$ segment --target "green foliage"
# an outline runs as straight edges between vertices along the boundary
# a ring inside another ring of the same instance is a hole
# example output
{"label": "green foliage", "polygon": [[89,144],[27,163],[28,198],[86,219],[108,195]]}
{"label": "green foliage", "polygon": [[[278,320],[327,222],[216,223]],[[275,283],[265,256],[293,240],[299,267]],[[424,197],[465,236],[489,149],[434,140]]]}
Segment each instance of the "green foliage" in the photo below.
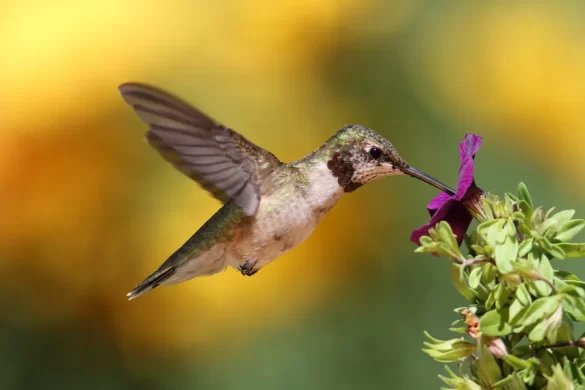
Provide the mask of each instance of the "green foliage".
{"label": "green foliage", "polygon": [[468,302],[466,306],[455,310],[461,317],[452,324],[450,331],[468,336],[445,340],[438,340],[425,333],[428,340],[423,351],[439,362],[446,363],[460,362],[460,373],[456,374],[447,367],[448,376],[439,376],[449,389],[576,389],[585,390],[585,338],[575,339],[573,331],[575,322],[585,322],[585,283],[573,274],[553,268],[555,261],[585,256],[585,243],[570,242],[585,226],[585,219],[573,219],[574,209],[554,213],[554,208],[547,211],[533,205],[532,199],[525,185],[520,183],[517,194],[506,194],[503,199],[486,193],[481,200],[483,207],[482,218],[475,231],[464,237],[468,254],[463,254],[449,225],[442,221],[429,231],[429,236],[421,238],[421,245],[416,251],[447,258],[452,262],[451,279],[456,289]]}

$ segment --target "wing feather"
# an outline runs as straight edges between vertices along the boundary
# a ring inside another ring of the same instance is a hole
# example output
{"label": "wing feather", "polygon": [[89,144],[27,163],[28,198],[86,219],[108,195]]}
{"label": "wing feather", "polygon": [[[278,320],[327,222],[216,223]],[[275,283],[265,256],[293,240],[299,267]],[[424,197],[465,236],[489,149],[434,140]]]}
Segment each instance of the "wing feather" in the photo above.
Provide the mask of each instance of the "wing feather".
{"label": "wing feather", "polygon": [[127,103],[134,108],[139,118],[149,126],[146,139],[164,158],[182,172],[196,181],[221,201],[226,202],[231,199],[248,215],[255,215],[260,201],[260,187],[267,189],[266,185],[262,185],[270,175],[281,163],[274,155],[250,142],[242,136],[218,123],[187,103],[161,90],[144,84],[128,83],[119,87],[122,96]]}

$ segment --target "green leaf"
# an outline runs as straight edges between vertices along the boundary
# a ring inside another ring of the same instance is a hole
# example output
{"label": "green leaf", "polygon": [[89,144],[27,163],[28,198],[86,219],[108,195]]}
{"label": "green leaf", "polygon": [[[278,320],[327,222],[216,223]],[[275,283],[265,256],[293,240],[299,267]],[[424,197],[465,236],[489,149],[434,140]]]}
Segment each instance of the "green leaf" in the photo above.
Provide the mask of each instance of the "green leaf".
{"label": "green leaf", "polygon": [[527,361],[511,354],[507,354],[509,355],[504,356],[503,360],[516,370],[520,370],[529,368],[532,365]]}
{"label": "green leaf", "polygon": [[476,365],[478,369],[478,374],[482,382],[487,386],[492,387],[492,384],[502,379],[502,373],[497,362],[494,357],[490,352],[488,348],[485,344],[482,344],[480,350],[478,359],[476,361]]}
{"label": "green leaf", "polygon": [[537,240],[537,241],[542,250],[554,257],[561,260],[565,258],[565,251],[557,244],[553,244],[546,238],[542,237]]}
{"label": "green leaf", "polygon": [[576,236],[585,226],[585,220],[581,219],[576,219],[565,223],[559,230],[555,238],[560,241],[566,241],[570,240]]}
{"label": "green leaf", "polygon": [[530,207],[531,208],[533,208],[533,205],[531,197],[528,190],[526,186],[522,181],[518,186],[518,197],[521,201],[525,201]]}
{"label": "green leaf", "polygon": [[506,198],[509,198],[511,203],[516,203],[520,200],[519,199],[515,194],[507,192],[505,195]]}
{"label": "green leaf", "polygon": [[475,289],[479,288],[482,271],[482,267],[478,266],[476,266],[476,267],[472,269],[469,275],[468,281],[470,289]]}
{"label": "green leaf", "polygon": [[540,362],[540,373],[546,375],[551,375],[553,372],[552,367],[559,362],[553,352],[547,349],[541,349],[537,351],[536,356]]}
{"label": "green leaf", "polygon": [[450,363],[459,361],[464,359],[473,354],[476,348],[476,346],[472,344],[468,343],[468,347],[455,348],[451,350],[445,351],[441,351],[430,348],[425,349],[421,350],[426,353],[436,361],[443,363]]}
{"label": "green leaf", "polygon": [[459,252],[459,246],[456,240],[456,237],[448,223],[444,221],[440,221],[435,228],[437,233],[437,237],[451,250],[455,253]]}
{"label": "green leaf", "polygon": [[446,377],[441,375],[438,377],[446,384],[452,387],[450,390],[454,389],[459,390],[482,390],[482,387],[473,381],[467,376],[461,377],[457,376],[448,366],[445,366],[445,369],[448,373],[450,377]]}
{"label": "green leaf", "polygon": [[555,236],[559,227],[556,221],[552,219],[546,219],[542,224],[538,226],[537,230],[542,237],[549,239],[553,239]]}
{"label": "green leaf", "polygon": [[511,237],[516,238],[517,233],[513,218],[507,218],[504,223],[502,227],[504,229],[505,229],[507,235]]}
{"label": "green leaf", "polygon": [[[528,289],[528,290],[532,296],[537,297],[539,297],[539,293],[537,289],[535,288],[534,279],[535,281],[534,277],[531,281],[527,281],[525,282]],[[527,279],[528,279],[528,277],[524,277]]]}
{"label": "green leaf", "polygon": [[544,213],[541,206],[540,206],[535,209],[534,209],[533,213],[531,217],[531,222],[533,227],[538,225],[542,223],[544,220]]}
{"label": "green leaf", "polygon": [[533,342],[538,342],[544,340],[545,338],[552,343],[556,342],[557,338],[557,333],[562,323],[562,319],[563,311],[562,306],[559,306],[554,313],[550,316],[537,323],[535,327],[531,330],[528,336],[529,340]]}
{"label": "green leaf", "polygon": [[431,237],[427,236],[422,236],[419,241],[420,241],[421,246],[428,245],[432,243],[433,243],[433,241]]}
{"label": "green leaf", "polygon": [[535,232],[531,229],[527,223],[521,223],[519,227],[520,232],[526,237],[531,237],[535,236],[536,232]]}
{"label": "green leaf", "polygon": [[486,310],[489,310],[493,308],[495,304],[495,290],[491,290],[484,304]]}
{"label": "green leaf", "polygon": [[472,246],[471,244],[470,255],[472,252],[476,255],[486,255],[484,248],[484,247],[479,245],[473,244]]}
{"label": "green leaf", "polygon": [[[539,267],[539,272],[541,277],[549,281],[552,281],[554,277],[554,271],[547,257],[543,254],[541,257]],[[535,281],[534,285],[540,296],[548,296],[552,293],[552,289],[550,285],[543,281]]]}
{"label": "green leaf", "polygon": [[[450,258],[452,257],[447,247],[442,243],[434,241],[430,236],[429,239],[432,240],[428,243],[423,243],[423,241],[421,238],[421,246],[415,249],[415,253],[428,253],[439,256]],[[432,228],[429,232],[431,233]]]}
{"label": "green leaf", "polygon": [[533,246],[534,238],[530,238],[525,240],[520,243],[518,251],[518,255],[519,257],[523,257],[525,256],[532,250]]}
{"label": "green leaf", "polygon": [[510,389],[509,388],[508,386],[513,384],[515,376],[513,375],[508,375],[508,376],[492,384],[491,383],[491,388],[501,388],[506,387],[506,389]]}
{"label": "green leaf", "polygon": [[428,253],[449,258],[455,260],[459,260],[463,258],[450,227],[445,221],[442,221],[433,228],[429,230],[430,241],[427,239],[421,239],[421,246],[416,249],[415,252],[420,253]]}
{"label": "green leaf", "polygon": [[571,285],[576,287],[585,288],[585,281],[577,280],[566,280],[564,281],[567,285]]}
{"label": "green leaf", "polygon": [[513,265],[513,271],[527,280],[539,280],[540,276],[539,272],[535,268],[539,265],[533,265],[531,261],[525,261],[521,262],[515,262]]}
{"label": "green leaf", "polygon": [[[526,356],[530,354],[532,354],[532,349],[529,345],[525,344],[521,345],[517,345],[513,348],[512,353],[513,355],[517,357]],[[517,339],[520,334],[522,339],[525,336],[523,335],[519,333],[515,333],[512,337],[516,338]],[[520,340],[516,342],[520,342],[522,340]]]}
{"label": "green leaf", "polygon": [[518,205],[525,217],[525,221],[531,221],[531,220],[533,213],[532,206],[529,205],[526,201],[522,200],[518,201]]}
{"label": "green leaf", "polygon": [[569,209],[571,210],[567,210],[561,211],[555,214],[548,219],[553,219],[558,222],[557,223],[561,225],[565,224],[571,220],[575,213],[575,210]]}
{"label": "green leaf", "polygon": [[508,222],[506,219],[500,219],[497,224],[492,226],[488,231],[493,240],[494,247],[499,244],[503,244],[509,236],[508,231],[506,226]]}
{"label": "green leaf", "polygon": [[571,295],[578,299],[582,299],[585,298],[585,290],[582,288],[577,286],[577,285],[570,284],[565,287],[559,290],[557,294],[566,294]]}
{"label": "green leaf", "polygon": [[506,227],[505,229],[506,219],[497,219],[495,220],[488,221],[479,225],[477,230],[480,237],[484,240],[487,245],[496,249],[500,244],[505,242],[508,237]]}
{"label": "green leaf", "polygon": [[[574,334],[572,330],[571,329],[571,325],[570,320],[566,319],[565,319],[559,329],[558,340],[559,342],[568,341],[573,341],[574,339]],[[574,347],[568,347],[562,351],[566,351],[572,348],[576,351],[578,351],[577,346],[572,346]]]}
{"label": "green leaf", "polygon": [[502,284],[498,284],[494,291],[495,291],[495,303],[496,309],[502,309],[506,304],[512,292],[506,286]]}
{"label": "green leaf", "polygon": [[533,342],[538,342],[542,341],[545,337],[547,329],[547,324],[545,321],[541,321],[531,330],[528,336],[529,340]]}
{"label": "green leaf", "polygon": [[515,262],[518,256],[518,249],[519,245],[517,239],[514,239],[508,236],[506,236],[503,242],[495,247],[495,259],[496,265],[498,269],[501,273],[508,273],[512,271],[513,267],[512,262]]}
{"label": "green leaf", "polygon": [[490,292],[486,287],[480,284],[477,289],[473,290],[472,291],[479,301],[483,301],[487,299],[488,299]]}
{"label": "green leaf", "polygon": [[438,345],[444,343],[445,341],[437,339],[431,336],[427,331],[423,331],[423,332],[425,336],[429,341],[431,343],[435,345]]}
{"label": "green leaf", "polygon": [[525,328],[551,315],[559,307],[561,296],[555,295],[550,297],[540,298],[536,300],[530,305],[528,309],[519,322],[519,326]]}
{"label": "green leaf", "polygon": [[569,258],[574,258],[581,257],[585,256],[585,243],[559,243],[558,246],[560,249],[564,251],[566,257]]}
{"label": "green leaf", "polygon": [[540,251],[533,251],[531,252],[530,252],[526,258],[526,259],[525,263],[531,266],[532,267],[530,268],[537,269],[540,261]]}
{"label": "green leaf", "polygon": [[517,298],[523,306],[527,306],[531,304],[532,300],[530,295],[527,289],[525,284],[520,284],[516,290],[516,296]]}
{"label": "green leaf", "polygon": [[552,367],[552,376],[544,375],[548,381],[548,383],[545,390],[570,390],[574,389],[572,382],[572,378],[569,378],[565,373],[563,369],[560,364],[557,364]]}
{"label": "green leaf", "polygon": [[482,273],[480,281],[482,285],[488,285],[495,280],[498,276],[498,272],[497,267],[490,263],[485,263],[482,267],[483,272]]}
{"label": "green leaf", "polygon": [[512,332],[512,328],[508,323],[508,308],[500,310],[491,310],[484,314],[480,319],[479,324],[479,328],[482,333],[487,336],[504,336],[509,334]]}
{"label": "green leaf", "polygon": [[508,341],[509,345],[512,347],[518,346],[516,345],[521,342],[525,335],[516,333],[516,334],[511,335],[511,336]]}
{"label": "green leaf", "polygon": [[468,288],[467,284],[462,276],[461,271],[463,266],[457,264],[453,264],[450,269],[451,279],[453,284],[459,293],[464,297],[470,301],[474,300],[475,297],[472,291]]}
{"label": "green leaf", "polygon": [[466,358],[474,353],[477,347],[476,345],[468,342],[462,338],[443,341],[434,338],[425,331],[425,336],[430,340],[423,343],[427,348],[422,350],[438,362],[455,362]]}
{"label": "green leaf", "polygon": [[496,199],[492,199],[492,207],[495,219],[496,218],[503,218],[506,214],[504,205],[503,201],[502,203],[499,198],[494,198]]}
{"label": "green leaf", "polygon": [[569,285],[563,280],[557,277],[556,276],[553,280],[553,283],[555,287],[559,290]]}
{"label": "green leaf", "polygon": [[484,212],[484,214],[487,220],[491,220],[496,219],[496,217],[494,213],[492,204],[491,200],[484,196],[480,198],[480,199]]}
{"label": "green leaf", "polygon": [[533,384],[536,378],[538,372],[535,368],[531,367],[531,369],[524,370],[519,373],[524,383],[531,385]]}
{"label": "green leaf", "polygon": [[508,323],[513,326],[516,326],[520,320],[524,315],[528,309],[528,305],[522,305],[517,297],[512,303],[510,306],[509,311],[509,318]]}
{"label": "green leaf", "polygon": [[487,235],[488,230],[494,225],[498,224],[500,220],[498,219],[492,219],[494,220],[489,220],[481,223],[477,226],[476,231],[477,231],[479,235],[483,237]]}
{"label": "green leaf", "polygon": [[566,313],[567,313],[573,318],[577,321],[585,322],[585,301],[582,299],[574,299],[571,295],[563,294],[563,307]]}
{"label": "green leaf", "polygon": [[520,225],[524,223],[525,219],[525,217],[523,213],[519,211],[512,213],[512,217],[515,222],[517,230],[519,230]]}
{"label": "green leaf", "polygon": [[579,279],[576,275],[569,272],[561,269],[557,269],[556,271],[555,269],[555,274],[559,277],[564,278],[562,279],[579,280]]}
{"label": "green leaf", "polygon": [[504,390],[525,390],[527,389],[525,385],[518,375],[514,374],[515,375],[510,375],[504,379],[492,385],[494,389],[502,388]]}
{"label": "green leaf", "polygon": [[545,220],[549,219],[549,217],[556,208],[557,207],[553,207],[549,209],[546,213],[544,217]]}
{"label": "green leaf", "polygon": [[[581,367],[577,367],[576,371],[575,369],[577,375],[576,375],[579,382],[581,385],[576,389],[585,390],[585,374],[583,370],[583,369],[582,365]],[[571,356],[567,356],[569,357],[570,360],[571,358]]]}

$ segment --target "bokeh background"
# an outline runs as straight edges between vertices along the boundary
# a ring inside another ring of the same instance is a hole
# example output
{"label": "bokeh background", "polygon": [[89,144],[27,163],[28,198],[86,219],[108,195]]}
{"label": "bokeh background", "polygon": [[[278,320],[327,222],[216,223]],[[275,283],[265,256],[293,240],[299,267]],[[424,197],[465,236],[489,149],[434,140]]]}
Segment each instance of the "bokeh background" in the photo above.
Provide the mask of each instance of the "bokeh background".
{"label": "bokeh background", "polygon": [[[458,143],[467,131],[483,135],[484,145],[477,157],[477,183],[486,190],[501,194],[525,180],[537,203],[585,212],[585,24],[585,5],[574,2],[463,2],[410,0],[192,1],[185,0],[19,1],[0,1],[0,384],[0,389],[424,389],[439,388],[441,367],[421,352],[424,329],[439,337],[448,337],[447,326],[456,318],[451,309],[464,303],[450,285],[447,263],[431,256],[415,255],[409,232],[427,220],[425,204],[437,191],[417,181],[400,176],[370,184],[340,201],[306,243],[248,279],[231,270],[216,276],[157,290],[129,303],[124,294],[157,267],[219,208],[219,203],[161,159],[142,139],[145,127],[119,96],[116,87],[124,81],[144,81],[172,91],[285,160],[294,160],[313,150],[345,123],[362,123],[386,135],[410,164],[454,186],[458,167]],[[585,267],[577,261],[565,265],[583,276]]]}

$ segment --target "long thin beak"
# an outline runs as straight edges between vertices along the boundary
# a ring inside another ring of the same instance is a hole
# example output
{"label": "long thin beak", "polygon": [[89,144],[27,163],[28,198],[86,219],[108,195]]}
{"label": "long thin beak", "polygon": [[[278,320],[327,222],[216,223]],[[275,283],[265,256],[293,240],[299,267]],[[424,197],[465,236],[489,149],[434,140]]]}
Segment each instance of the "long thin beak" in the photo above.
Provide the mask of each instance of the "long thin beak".
{"label": "long thin beak", "polygon": [[454,195],[455,191],[451,188],[439,181],[412,167],[408,167],[404,168],[400,168],[403,172],[411,176],[421,180],[429,184],[450,195]]}

